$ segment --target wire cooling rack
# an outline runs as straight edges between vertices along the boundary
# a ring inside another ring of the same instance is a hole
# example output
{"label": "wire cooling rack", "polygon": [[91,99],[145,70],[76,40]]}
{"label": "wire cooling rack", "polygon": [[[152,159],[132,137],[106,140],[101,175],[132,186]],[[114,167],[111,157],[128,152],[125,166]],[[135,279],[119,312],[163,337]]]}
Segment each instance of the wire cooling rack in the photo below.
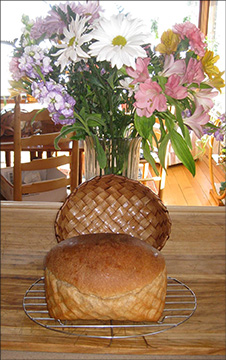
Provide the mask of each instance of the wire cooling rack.
{"label": "wire cooling rack", "polygon": [[105,321],[91,320],[61,321],[50,317],[47,308],[44,284],[44,276],[34,282],[26,292],[23,301],[23,307],[26,314],[32,321],[48,329],[63,333],[68,335],[72,335],[84,337],[90,337],[110,339],[128,338],[133,337],[154,335],[173,328],[180,325],[189,319],[193,314],[197,307],[197,300],[194,292],[186,285],[177,279],[170,277],[167,278],[167,290],[165,306],[161,319],[157,322],[139,322]]}

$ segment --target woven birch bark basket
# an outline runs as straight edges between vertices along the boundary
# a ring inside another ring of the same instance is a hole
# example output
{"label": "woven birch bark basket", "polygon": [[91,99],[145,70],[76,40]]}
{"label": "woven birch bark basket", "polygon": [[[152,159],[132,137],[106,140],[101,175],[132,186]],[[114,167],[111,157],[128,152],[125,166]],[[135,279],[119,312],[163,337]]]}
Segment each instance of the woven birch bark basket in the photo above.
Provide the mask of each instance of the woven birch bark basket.
{"label": "woven birch bark basket", "polygon": [[77,235],[97,233],[118,233],[127,234],[138,238],[148,243],[159,250],[162,249],[169,237],[171,229],[171,222],[167,208],[160,199],[153,191],[136,180],[132,180],[126,177],[110,174],[111,175],[97,176],[87,181],[78,186],[67,198],[59,210],[56,217],[54,226],[57,240],[59,242]]}

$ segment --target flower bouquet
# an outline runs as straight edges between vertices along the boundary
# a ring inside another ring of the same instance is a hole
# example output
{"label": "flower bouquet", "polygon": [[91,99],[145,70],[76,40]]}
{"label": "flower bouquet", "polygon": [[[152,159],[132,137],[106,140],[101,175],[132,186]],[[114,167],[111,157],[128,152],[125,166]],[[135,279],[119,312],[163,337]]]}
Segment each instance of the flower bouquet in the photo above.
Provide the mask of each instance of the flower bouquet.
{"label": "flower bouquet", "polygon": [[[53,4],[45,16],[32,21],[25,15],[22,19],[24,30],[20,37],[13,44],[14,48],[10,68],[12,75],[11,94],[26,93],[31,95],[47,108],[54,123],[62,125],[60,138],[72,132],[76,134],[71,139],[84,139],[91,136],[100,167],[104,169],[107,165],[106,152],[101,145],[101,141],[106,139],[141,138],[143,155],[158,174],[152,152],[155,145],[160,162],[164,168],[167,144],[170,141],[177,156],[193,175],[195,175],[195,163],[191,153],[191,142],[190,135],[192,130],[200,138],[203,133],[203,128],[210,120],[209,111],[214,105],[213,99],[224,86],[223,75],[215,65],[219,57],[210,51],[203,35],[197,27],[189,22],[176,25],[162,34],[161,43],[155,48],[147,41],[148,35],[141,20],[133,18],[130,14],[125,15],[121,13],[106,20],[97,2],[80,3],[69,2]],[[157,138],[155,130],[157,125],[161,135]],[[115,170],[113,165],[112,172],[120,173],[120,168]],[[59,138],[55,142],[56,149]]]}

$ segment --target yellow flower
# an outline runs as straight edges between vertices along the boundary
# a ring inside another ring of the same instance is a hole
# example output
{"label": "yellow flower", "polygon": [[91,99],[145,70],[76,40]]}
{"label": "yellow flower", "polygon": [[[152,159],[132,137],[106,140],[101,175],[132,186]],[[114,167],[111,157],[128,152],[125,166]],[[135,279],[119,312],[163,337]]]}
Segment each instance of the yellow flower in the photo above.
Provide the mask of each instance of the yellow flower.
{"label": "yellow flower", "polygon": [[222,78],[223,73],[224,75],[224,71],[222,72],[218,72],[218,74],[214,75],[207,81],[206,82],[206,83],[215,88],[221,93],[221,88],[224,88],[225,86],[224,80]]}
{"label": "yellow flower", "polygon": [[176,51],[177,49],[177,47],[180,41],[179,35],[175,34],[170,28],[168,31],[163,32],[162,36],[161,37],[161,43],[157,45],[156,49],[154,49],[162,54],[166,54],[169,55]]}
{"label": "yellow flower", "polygon": [[212,76],[216,76],[220,72],[217,66],[214,65],[219,59],[220,58],[219,55],[214,56],[214,52],[209,50],[207,50],[205,54],[201,60],[204,72],[211,78]]}

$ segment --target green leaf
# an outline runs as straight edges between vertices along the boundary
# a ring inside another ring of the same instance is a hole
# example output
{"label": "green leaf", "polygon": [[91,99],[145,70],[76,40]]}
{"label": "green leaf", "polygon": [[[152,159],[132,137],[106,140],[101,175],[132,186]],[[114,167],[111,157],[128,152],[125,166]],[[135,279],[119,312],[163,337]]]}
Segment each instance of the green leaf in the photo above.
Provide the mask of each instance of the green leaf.
{"label": "green leaf", "polygon": [[86,119],[88,126],[99,126],[97,125],[105,126],[105,123],[102,118],[101,114],[89,114]]}
{"label": "green leaf", "polygon": [[189,45],[189,39],[186,37],[184,37],[183,41],[182,39],[178,46],[177,50],[177,54],[178,53],[182,51],[186,51],[188,49]]}
{"label": "green leaf", "polygon": [[209,85],[204,83],[200,83],[200,89],[206,89],[213,88]]}
{"label": "green leaf", "polygon": [[95,135],[93,135],[93,137],[95,145],[95,149],[97,154],[97,158],[100,168],[102,169],[106,167],[106,161],[107,163],[106,155],[104,151],[104,150],[100,144],[98,137]]}
{"label": "green leaf", "polygon": [[54,140],[54,146],[56,150],[61,150],[61,149],[58,144],[61,138],[61,134],[59,134]]}
{"label": "green leaf", "polygon": [[148,142],[144,139],[142,139],[142,146],[144,158],[149,162],[153,169],[156,175],[159,175],[159,173],[157,169],[155,161],[152,155],[151,154],[150,148]]}
{"label": "green leaf", "polygon": [[37,118],[37,115],[47,109],[45,108],[41,108],[43,109],[38,110],[34,116],[33,117],[31,121],[31,124],[33,124],[33,121],[34,123],[36,116]]}
{"label": "green leaf", "polygon": [[80,116],[84,119],[85,119],[86,115],[85,109],[83,106],[79,113]]}
{"label": "green leaf", "polygon": [[86,131],[85,127],[81,124],[77,122],[74,124],[74,126],[73,130],[76,131],[80,130],[85,131]]}
{"label": "green leaf", "polygon": [[115,88],[114,81],[115,77],[115,73],[111,74],[107,79],[107,81],[111,88],[114,89]]}
{"label": "green leaf", "polygon": [[166,134],[166,132],[164,124],[161,118],[162,117],[158,117],[160,125],[160,129],[161,135],[159,142],[161,142]]}
{"label": "green leaf", "polygon": [[58,9],[55,5],[51,8],[58,13],[60,17],[63,21],[66,25],[67,23],[67,15],[63,12],[65,11],[62,11],[58,6]]}
{"label": "green leaf", "polygon": [[158,83],[161,87],[163,90],[165,87],[165,85],[167,81],[167,78],[163,76],[159,76],[157,77],[158,79]]}
{"label": "green leaf", "polygon": [[134,119],[134,124],[137,131],[141,137],[145,139],[149,139],[151,133],[152,135],[153,131],[153,127],[155,123],[155,117],[153,114],[152,116],[148,118],[144,116],[143,117],[139,117],[136,113]]}
{"label": "green leaf", "polygon": [[168,131],[168,133],[169,133],[173,132],[175,125],[173,121],[172,122],[170,118],[170,121],[167,117],[165,120],[165,125]]}
{"label": "green leaf", "polygon": [[192,150],[192,144],[190,136],[190,133],[186,125],[184,128],[185,132],[185,136],[184,137],[187,144],[190,149]]}
{"label": "green leaf", "polygon": [[67,11],[70,17],[74,20],[76,19],[76,14],[74,13],[69,5],[67,5]]}
{"label": "green leaf", "polygon": [[81,133],[77,133],[69,138],[72,140],[77,140],[77,141],[82,139],[85,140],[85,136],[87,135]]}
{"label": "green leaf", "polygon": [[178,122],[178,124],[182,132],[183,136],[185,136],[185,125],[184,125],[181,113],[181,110],[178,105],[175,104],[176,114],[176,118]]}
{"label": "green leaf", "polygon": [[61,149],[58,144],[61,138],[65,138],[67,134],[68,134],[74,131],[75,130],[74,128],[74,124],[70,126],[66,126],[62,128],[60,133],[54,140],[54,146],[56,149],[57,150],[61,150]]}
{"label": "green leaf", "polygon": [[186,54],[186,60],[185,58],[186,64],[187,65],[189,61],[192,57],[194,57],[196,58],[196,56],[194,52],[195,51],[188,51]]}
{"label": "green leaf", "polygon": [[195,175],[195,162],[189,149],[186,142],[183,138],[178,132],[173,129],[173,130],[170,131],[170,138],[173,149],[176,155],[182,162],[185,166],[191,173],[194,177]]}
{"label": "green leaf", "polygon": [[158,152],[158,156],[161,164],[164,169],[165,169],[165,161],[167,146],[170,139],[169,134],[167,134],[163,139],[160,144],[159,147]]}
{"label": "green leaf", "polygon": [[89,80],[92,85],[102,89],[105,91],[107,91],[107,86],[105,85],[101,82],[95,77],[96,78],[90,78]]}

